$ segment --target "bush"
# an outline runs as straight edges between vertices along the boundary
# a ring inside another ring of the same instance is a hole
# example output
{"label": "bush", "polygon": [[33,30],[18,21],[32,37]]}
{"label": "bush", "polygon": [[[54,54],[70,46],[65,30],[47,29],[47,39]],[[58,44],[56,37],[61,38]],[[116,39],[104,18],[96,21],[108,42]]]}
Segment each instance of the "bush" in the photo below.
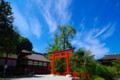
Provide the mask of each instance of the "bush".
{"label": "bush", "polygon": [[[84,74],[88,72],[89,74],[90,72],[90,76],[92,79],[90,80],[94,80],[93,77],[96,76],[100,76],[95,79],[96,80],[101,80],[103,77],[104,79],[103,80],[114,80],[117,69],[118,68],[119,70],[119,64],[118,66],[119,62],[119,61],[114,62],[114,64],[117,66],[113,67],[115,66],[105,66],[96,62],[96,60],[94,60],[92,55],[89,54],[84,51],[79,50],[74,53],[72,58],[71,59],[71,68],[73,72],[77,72],[84,75]],[[85,55],[82,54],[83,52],[84,54]],[[83,76],[82,78],[84,78]]]}
{"label": "bush", "polygon": [[106,80],[104,78],[97,76],[92,80]]}
{"label": "bush", "polygon": [[82,74],[87,73],[85,72],[89,72],[90,73],[90,77],[93,79],[90,80],[94,80],[92,77],[96,76],[100,76],[95,79],[96,80],[102,80],[100,79],[99,79],[100,78],[104,78],[106,80],[114,80],[116,71],[116,68],[111,66],[104,66],[94,61],[93,61],[91,62],[90,63],[85,65],[86,66],[81,65],[77,72],[81,73]]}

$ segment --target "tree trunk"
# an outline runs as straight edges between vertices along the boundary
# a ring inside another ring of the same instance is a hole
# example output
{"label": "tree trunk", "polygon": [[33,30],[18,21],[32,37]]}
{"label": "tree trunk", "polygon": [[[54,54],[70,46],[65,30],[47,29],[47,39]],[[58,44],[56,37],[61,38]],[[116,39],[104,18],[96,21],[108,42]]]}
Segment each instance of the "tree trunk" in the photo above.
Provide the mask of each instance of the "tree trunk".
{"label": "tree trunk", "polygon": [[64,37],[63,49],[64,51],[65,49],[65,39]]}
{"label": "tree trunk", "polygon": [[6,53],[5,64],[6,65],[7,65],[8,59],[8,53]]}
{"label": "tree trunk", "polygon": [[7,66],[8,58],[8,53],[6,53],[6,55],[4,67],[4,72],[3,76],[5,79],[6,73],[6,72],[8,65]]}

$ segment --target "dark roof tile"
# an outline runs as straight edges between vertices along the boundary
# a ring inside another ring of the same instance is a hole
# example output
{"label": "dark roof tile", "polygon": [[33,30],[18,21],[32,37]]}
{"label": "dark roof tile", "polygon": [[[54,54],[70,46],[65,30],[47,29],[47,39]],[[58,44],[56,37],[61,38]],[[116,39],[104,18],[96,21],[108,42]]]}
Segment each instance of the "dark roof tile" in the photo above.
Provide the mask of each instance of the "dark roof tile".
{"label": "dark roof tile", "polygon": [[120,59],[120,54],[113,54],[111,55],[106,55],[102,58],[100,60],[113,59]]}
{"label": "dark roof tile", "polygon": [[40,54],[37,54],[35,53],[27,56],[28,58],[28,59],[40,61],[50,62],[51,61],[47,59],[44,55]]}

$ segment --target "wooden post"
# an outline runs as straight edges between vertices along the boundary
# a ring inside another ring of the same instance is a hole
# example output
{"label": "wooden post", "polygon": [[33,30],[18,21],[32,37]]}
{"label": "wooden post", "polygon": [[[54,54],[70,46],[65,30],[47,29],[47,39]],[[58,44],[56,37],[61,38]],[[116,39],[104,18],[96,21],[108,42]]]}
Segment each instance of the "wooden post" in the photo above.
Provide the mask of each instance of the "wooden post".
{"label": "wooden post", "polygon": [[66,63],[67,71],[67,75],[70,75],[70,66],[69,59],[69,55],[67,51],[66,54]]}
{"label": "wooden post", "polygon": [[55,73],[55,68],[54,70],[55,66],[55,56],[53,52],[52,57],[52,63],[51,67],[52,69],[51,74],[54,75]]}

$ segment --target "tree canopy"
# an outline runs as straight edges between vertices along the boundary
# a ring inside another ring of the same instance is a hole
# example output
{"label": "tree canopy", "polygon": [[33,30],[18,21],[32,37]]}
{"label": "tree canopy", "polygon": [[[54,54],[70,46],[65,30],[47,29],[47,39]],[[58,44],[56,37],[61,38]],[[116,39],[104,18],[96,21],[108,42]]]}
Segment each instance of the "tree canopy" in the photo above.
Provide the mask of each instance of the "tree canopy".
{"label": "tree canopy", "polygon": [[72,27],[74,26],[58,26],[58,31],[60,35],[59,38],[60,36],[59,40],[60,38],[60,43],[62,46],[63,51],[64,50],[68,48],[73,48],[73,47],[70,42],[70,39],[72,39],[76,33],[76,30]]}
{"label": "tree canopy", "polygon": [[[13,25],[14,19],[12,11],[12,9],[9,2],[5,2],[4,0],[1,0],[0,5],[0,54],[1,54],[5,53],[6,55],[5,61],[5,65],[7,65],[8,58],[8,54],[15,53],[16,53],[16,48],[18,41],[19,34],[18,33],[15,29],[15,27]],[[4,68],[4,75],[5,77],[6,69],[6,68]]]}
{"label": "tree canopy", "polygon": [[71,67],[72,71],[81,71],[79,69],[82,67],[88,66],[90,63],[90,62],[94,60],[94,56],[92,55],[91,55],[90,51],[88,51],[81,49],[76,50],[78,51],[74,51],[73,55],[70,59],[71,63]]}
{"label": "tree canopy", "polygon": [[16,46],[18,42],[19,33],[18,35],[18,33],[13,26],[14,17],[13,16],[12,9],[9,2],[5,2],[4,0],[1,0],[0,5],[0,50],[2,54],[3,52],[8,54],[9,53],[15,53]]}
{"label": "tree canopy", "polygon": [[32,50],[33,47],[32,44],[29,39],[21,36],[20,35],[19,40],[17,47],[17,53],[19,53],[23,50],[33,51]]}
{"label": "tree canopy", "polygon": [[76,30],[72,27],[74,26],[57,26],[57,29],[55,34],[54,35],[54,39],[53,43],[48,43],[48,49],[47,47],[48,52],[58,51],[67,49],[72,48],[73,48],[73,47],[70,42],[70,41],[74,36],[76,32]]}

